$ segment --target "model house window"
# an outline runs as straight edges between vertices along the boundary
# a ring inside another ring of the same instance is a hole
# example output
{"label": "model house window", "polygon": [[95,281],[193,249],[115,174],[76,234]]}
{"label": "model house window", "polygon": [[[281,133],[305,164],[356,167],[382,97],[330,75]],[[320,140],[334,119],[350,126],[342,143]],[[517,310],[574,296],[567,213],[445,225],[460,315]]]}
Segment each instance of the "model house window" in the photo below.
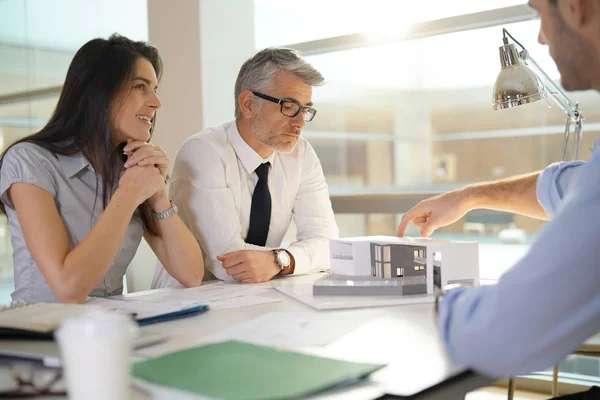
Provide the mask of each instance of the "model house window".
{"label": "model house window", "polygon": [[383,263],[383,269],[384,275],[383,277],[387,279],[392,277],[391,270],[391,264],[389,263]]}
{"label": "model house window", "polygon": [[391,260],[391,247],[389,246],[383,246],[383,261],[386,262],[390,262]]}

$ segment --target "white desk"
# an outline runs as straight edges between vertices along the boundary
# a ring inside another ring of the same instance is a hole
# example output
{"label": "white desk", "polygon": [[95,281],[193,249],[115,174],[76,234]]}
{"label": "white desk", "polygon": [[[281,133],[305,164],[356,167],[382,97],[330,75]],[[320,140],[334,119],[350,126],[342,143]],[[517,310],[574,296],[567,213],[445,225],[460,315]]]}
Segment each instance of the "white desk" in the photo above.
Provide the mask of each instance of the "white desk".
{"label": "white desk", "polygon": [[[294,338],[290,337],[288,348],[352,361],[382,363],[389,364],[385,368],[373,374],[365,383],[313,396],[310,399],[371,399],[378,398],[386,393],[393,393],[403,398],[452,399],[492,381],[476,376],[451,361],[444,348],[435,325],[431,304],[333,311],[317,311],[273,289],[260,296],[282,298],[281,302],[210,311],[193,317],[142,327],[144,331],[171,335],[166,342],[136,351],[136,355],[146,357],[156,357],[173,351],[196,346],[206,342],[209,335],[270,312],[296,312],[332,315],[351,313],[361,327],[324,347],[297,348],[294,344]],[[168,389],[151,386],[148,394],[136,392],[132,399],[197,399],[201,397]],[[416,392],[444,383],[441,392],[433,390],[419,396],[412,397]]]}

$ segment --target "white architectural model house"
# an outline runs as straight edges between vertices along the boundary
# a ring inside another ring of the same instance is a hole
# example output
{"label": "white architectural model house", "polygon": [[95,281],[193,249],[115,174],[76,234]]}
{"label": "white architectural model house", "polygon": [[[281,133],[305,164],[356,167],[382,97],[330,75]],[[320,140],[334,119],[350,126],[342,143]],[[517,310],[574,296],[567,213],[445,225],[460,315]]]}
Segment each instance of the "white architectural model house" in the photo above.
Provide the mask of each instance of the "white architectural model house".
{"label": "white architectural model house", "polygon": [[441,288],[447,284],[458,283],[471,286],[479,286],[479,266],[478,243],[416,238],[402,238],[387,236],[372,236],[330,240],[331,274],[335,276],[371,277],[375,280],[402,280],[400,287],[402,295],[425,294],[433,294],[435,288]]}

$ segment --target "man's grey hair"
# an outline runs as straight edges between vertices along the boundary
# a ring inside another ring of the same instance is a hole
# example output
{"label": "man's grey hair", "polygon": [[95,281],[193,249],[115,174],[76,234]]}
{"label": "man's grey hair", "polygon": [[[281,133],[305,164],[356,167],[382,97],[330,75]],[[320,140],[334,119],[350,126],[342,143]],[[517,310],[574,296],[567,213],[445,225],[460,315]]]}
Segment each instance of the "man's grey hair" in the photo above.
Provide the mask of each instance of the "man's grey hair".
{"label": "man's grey hair", "polygon": [[238,100],[240,93],[245,90],[262,91],[270,85],[277,73],[286,71],[294,73],[306,83],[311,86],[319,86],[324,83],[324,79],[320,72],[315,69],[312,65],[302,58],[298,52],[292,49],[284,48],[267,48],[257,53],[243,64],[236,80],[234,93],[235,97],[235,118],[239,119],[242,115]]}

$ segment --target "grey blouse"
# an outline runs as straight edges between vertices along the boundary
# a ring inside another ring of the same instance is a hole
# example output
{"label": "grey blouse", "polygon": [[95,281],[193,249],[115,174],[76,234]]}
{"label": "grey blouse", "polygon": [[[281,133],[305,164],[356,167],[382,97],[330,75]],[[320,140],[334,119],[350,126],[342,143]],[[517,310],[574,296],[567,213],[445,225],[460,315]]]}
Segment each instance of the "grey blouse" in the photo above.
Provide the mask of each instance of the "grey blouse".
{"label": "grey blouse", "polygon": [[[6,154],[0,173],[0,199],[5,205],[13,250],[13,258],[15,290],[12,294],[12,303],[59,302],[32,257],[26,245],[17,215],[8,195],[8,190],[13,183],[26,183],[34,185],[50,193],[54,199],[69,236],[71,249],[83,241],[97,221],[103,211],[102,180],[83,155],[64,156],[53,153],[37,145],[30,143],[21,143],[10,149]],[[140,243],[143,233],[143,223],[137,210],[130,223],[122,244],[110,268],[102,280],[89,295],[94,296],[110,296],[123,293],[123,277]]]}

